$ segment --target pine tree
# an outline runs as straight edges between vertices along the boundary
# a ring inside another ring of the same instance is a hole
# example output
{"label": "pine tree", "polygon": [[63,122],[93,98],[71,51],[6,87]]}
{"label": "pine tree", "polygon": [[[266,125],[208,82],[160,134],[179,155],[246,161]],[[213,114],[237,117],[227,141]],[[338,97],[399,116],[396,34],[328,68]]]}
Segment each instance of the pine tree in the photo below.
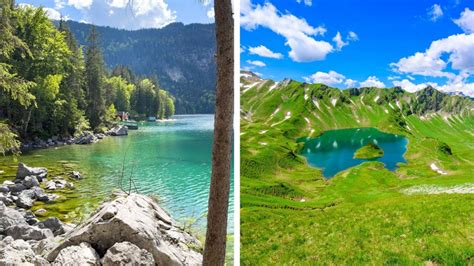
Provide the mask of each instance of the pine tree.
{"label": "pine tree", "polygon": [[95,27],[93,25],[88,39],[89,45],[86,52],[86,87],[87,85],[86,94],[87,105],[86,114],[90,122],[90,126],[94,129],[98,129],[102,122],[106,108],[104,98],[104,73],[105,73],[103,60],[99,42],[99,35]]}

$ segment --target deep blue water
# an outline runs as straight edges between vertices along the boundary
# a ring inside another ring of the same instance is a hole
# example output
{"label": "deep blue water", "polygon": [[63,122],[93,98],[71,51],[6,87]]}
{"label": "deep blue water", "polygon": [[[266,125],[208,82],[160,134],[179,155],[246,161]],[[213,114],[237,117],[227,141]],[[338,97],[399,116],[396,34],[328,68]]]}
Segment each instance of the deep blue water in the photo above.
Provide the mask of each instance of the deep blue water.
{"label": "deep blue water", "polygon": [[[382,132],[374,128],[356,128],[354,129],[346,129],[326,131],[319,137],[305,140],[305,144],[301,154],[305,156],[310,165],[322,169],[324,177],[331,178],[339,172],[360,164],[366,161],[379,161],[385,164],[386,168],[392,171],[396,170],[397,164],[407,162],[403,156],[406,151],[407,139],[400,135],[391,134]],[[368,159],[354,159],[353,156],[357,150],[370,142],[375,143],[384,150],[384,156],[379,158],[367,160]]]}

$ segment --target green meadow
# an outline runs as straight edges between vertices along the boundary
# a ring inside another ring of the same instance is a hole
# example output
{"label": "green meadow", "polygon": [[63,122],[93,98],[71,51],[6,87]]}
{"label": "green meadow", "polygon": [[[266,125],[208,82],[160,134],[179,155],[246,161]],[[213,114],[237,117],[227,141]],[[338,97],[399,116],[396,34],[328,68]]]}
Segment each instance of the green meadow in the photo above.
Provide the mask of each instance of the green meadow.
{"label": "green meadow", "polygon": [[[278,83],[268,80],[264,80],[245,72],[241,79],[241,265],[426,265],[474,265],[474,155],[474,106],[471,100],[462,97],[443,95],[430,87],[415,94],[405,92],[398,88],[383,89],[371,88],[339,90],[320,84],[306,84],[288,80]],[[407,150],[404,156],[407,162],[398,165],[396,172],[389,171],[380,162],[366,162],[338,173],[334,178],[324,179],[321,170],[308,165],[304,157],[299,154],[302,146],[298,139],[318,136],[327,130],[372,127],[384,132],[402,135],[408,139]]]}

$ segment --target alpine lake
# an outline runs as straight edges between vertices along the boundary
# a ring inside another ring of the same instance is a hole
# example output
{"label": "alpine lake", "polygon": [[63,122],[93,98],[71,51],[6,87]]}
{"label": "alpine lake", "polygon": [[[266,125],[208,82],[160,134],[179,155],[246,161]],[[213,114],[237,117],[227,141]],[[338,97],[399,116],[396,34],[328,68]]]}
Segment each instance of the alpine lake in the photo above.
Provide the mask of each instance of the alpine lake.
{"label": "alpine lake", "polygon": [[[395,171],[398,163],[406,163],[404,156],[407,149],[407,140],[404,136],[381,132],[374,128],[353,128],[349,129],[343,129],[326,131],[321,135],[316,138],[299,139],[305,143],[300,153],[307,159],[308,164],[314,167],[322,169],[323,176],[326,178],[333,178],[337,173],[360,164],[366,161],[378,161],[384,163],[385,167],[391,171]],[[379,146],[384,152],[383,156],[377,158],[367,159],[358,159],[353,157],[356,151],[369,143]]]}
{"label": "alpine lake", "polygon": [[[74,183],[75,189],[63,189],[52,192],[62,197],[52,203],[43,203],[36,201],[32,211],[43,208],[47,211],[45,216],[55,216],[64,221],[77,223],[86,218],[105,200],[111,197],[114,191],[127,190],[154,196],[162,207],[167,210],[174,219],[183,224],[194,224],[196,230],[201,233],[205,230],[211,169],[211,156],[214,119],[214,115],[178,115],[168,122],[140,122],[138,130],[129,130],[128,136],[108,137],[96,143],[88,145],[70,145],[26,152],[16,158],[11,156],[0,157],[0,182],[15,179],[18,161],[30,166],[48,168],[48,178],[59,176]],[[229,203],[228,231],[232,235],[233,227],[233,177],[231,177],[231,189]],[[79,171],[84,178],[75,182],[66,176],[72,171]],[[131,187],[129,179],[133,180]]]}

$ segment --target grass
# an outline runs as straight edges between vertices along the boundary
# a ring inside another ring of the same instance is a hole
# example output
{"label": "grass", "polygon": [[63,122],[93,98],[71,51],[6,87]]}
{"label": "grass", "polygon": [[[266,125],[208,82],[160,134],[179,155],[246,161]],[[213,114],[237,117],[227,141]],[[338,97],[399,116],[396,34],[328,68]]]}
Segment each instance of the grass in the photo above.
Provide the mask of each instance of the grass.
{"label": "grass", "polygon": [[[474,194],[407,195],[401,192],[406,188],[421,185],[449,186],[474,182],[474,118],[471,113],[461,112],[445,118],[443,113],[433,115],[429,118],[406,114],[398,108],[396,101],[404,109],[409,107],[408,100],[414,96],[406,93],[392,97],[393,90],[369,90],[358,96],[351,96],[345,92],[323,87],[293,82],[269,92],[268,88],[274,83],[268,80],[242,94],[241,151],[241,265],[422,265],[426,263],[446,265],[474,265]],[[401,164],[395,172],[388,171],[380,162],[367,162],[339,173],[333,179],[325,180],[319,169],[308,166],[304,158],[298,155],[301,146],[296,139],[309,136],[315,137],[327,130],[358,127],[375,127],[382,131],[403,135],[408,139],[406,164]],[[441,175],[429,167],[433,163],[449,174]],[[295,114],[284,121],[288,112]]]}
{"label": "grass", "polygon": [[384,153],[383,149],[377,145],[372,143],[368,143],[368,144],[364,146],[357,150],[354,154],[354,158],[361,159],[371,159],[376,158],[383,157]]}

